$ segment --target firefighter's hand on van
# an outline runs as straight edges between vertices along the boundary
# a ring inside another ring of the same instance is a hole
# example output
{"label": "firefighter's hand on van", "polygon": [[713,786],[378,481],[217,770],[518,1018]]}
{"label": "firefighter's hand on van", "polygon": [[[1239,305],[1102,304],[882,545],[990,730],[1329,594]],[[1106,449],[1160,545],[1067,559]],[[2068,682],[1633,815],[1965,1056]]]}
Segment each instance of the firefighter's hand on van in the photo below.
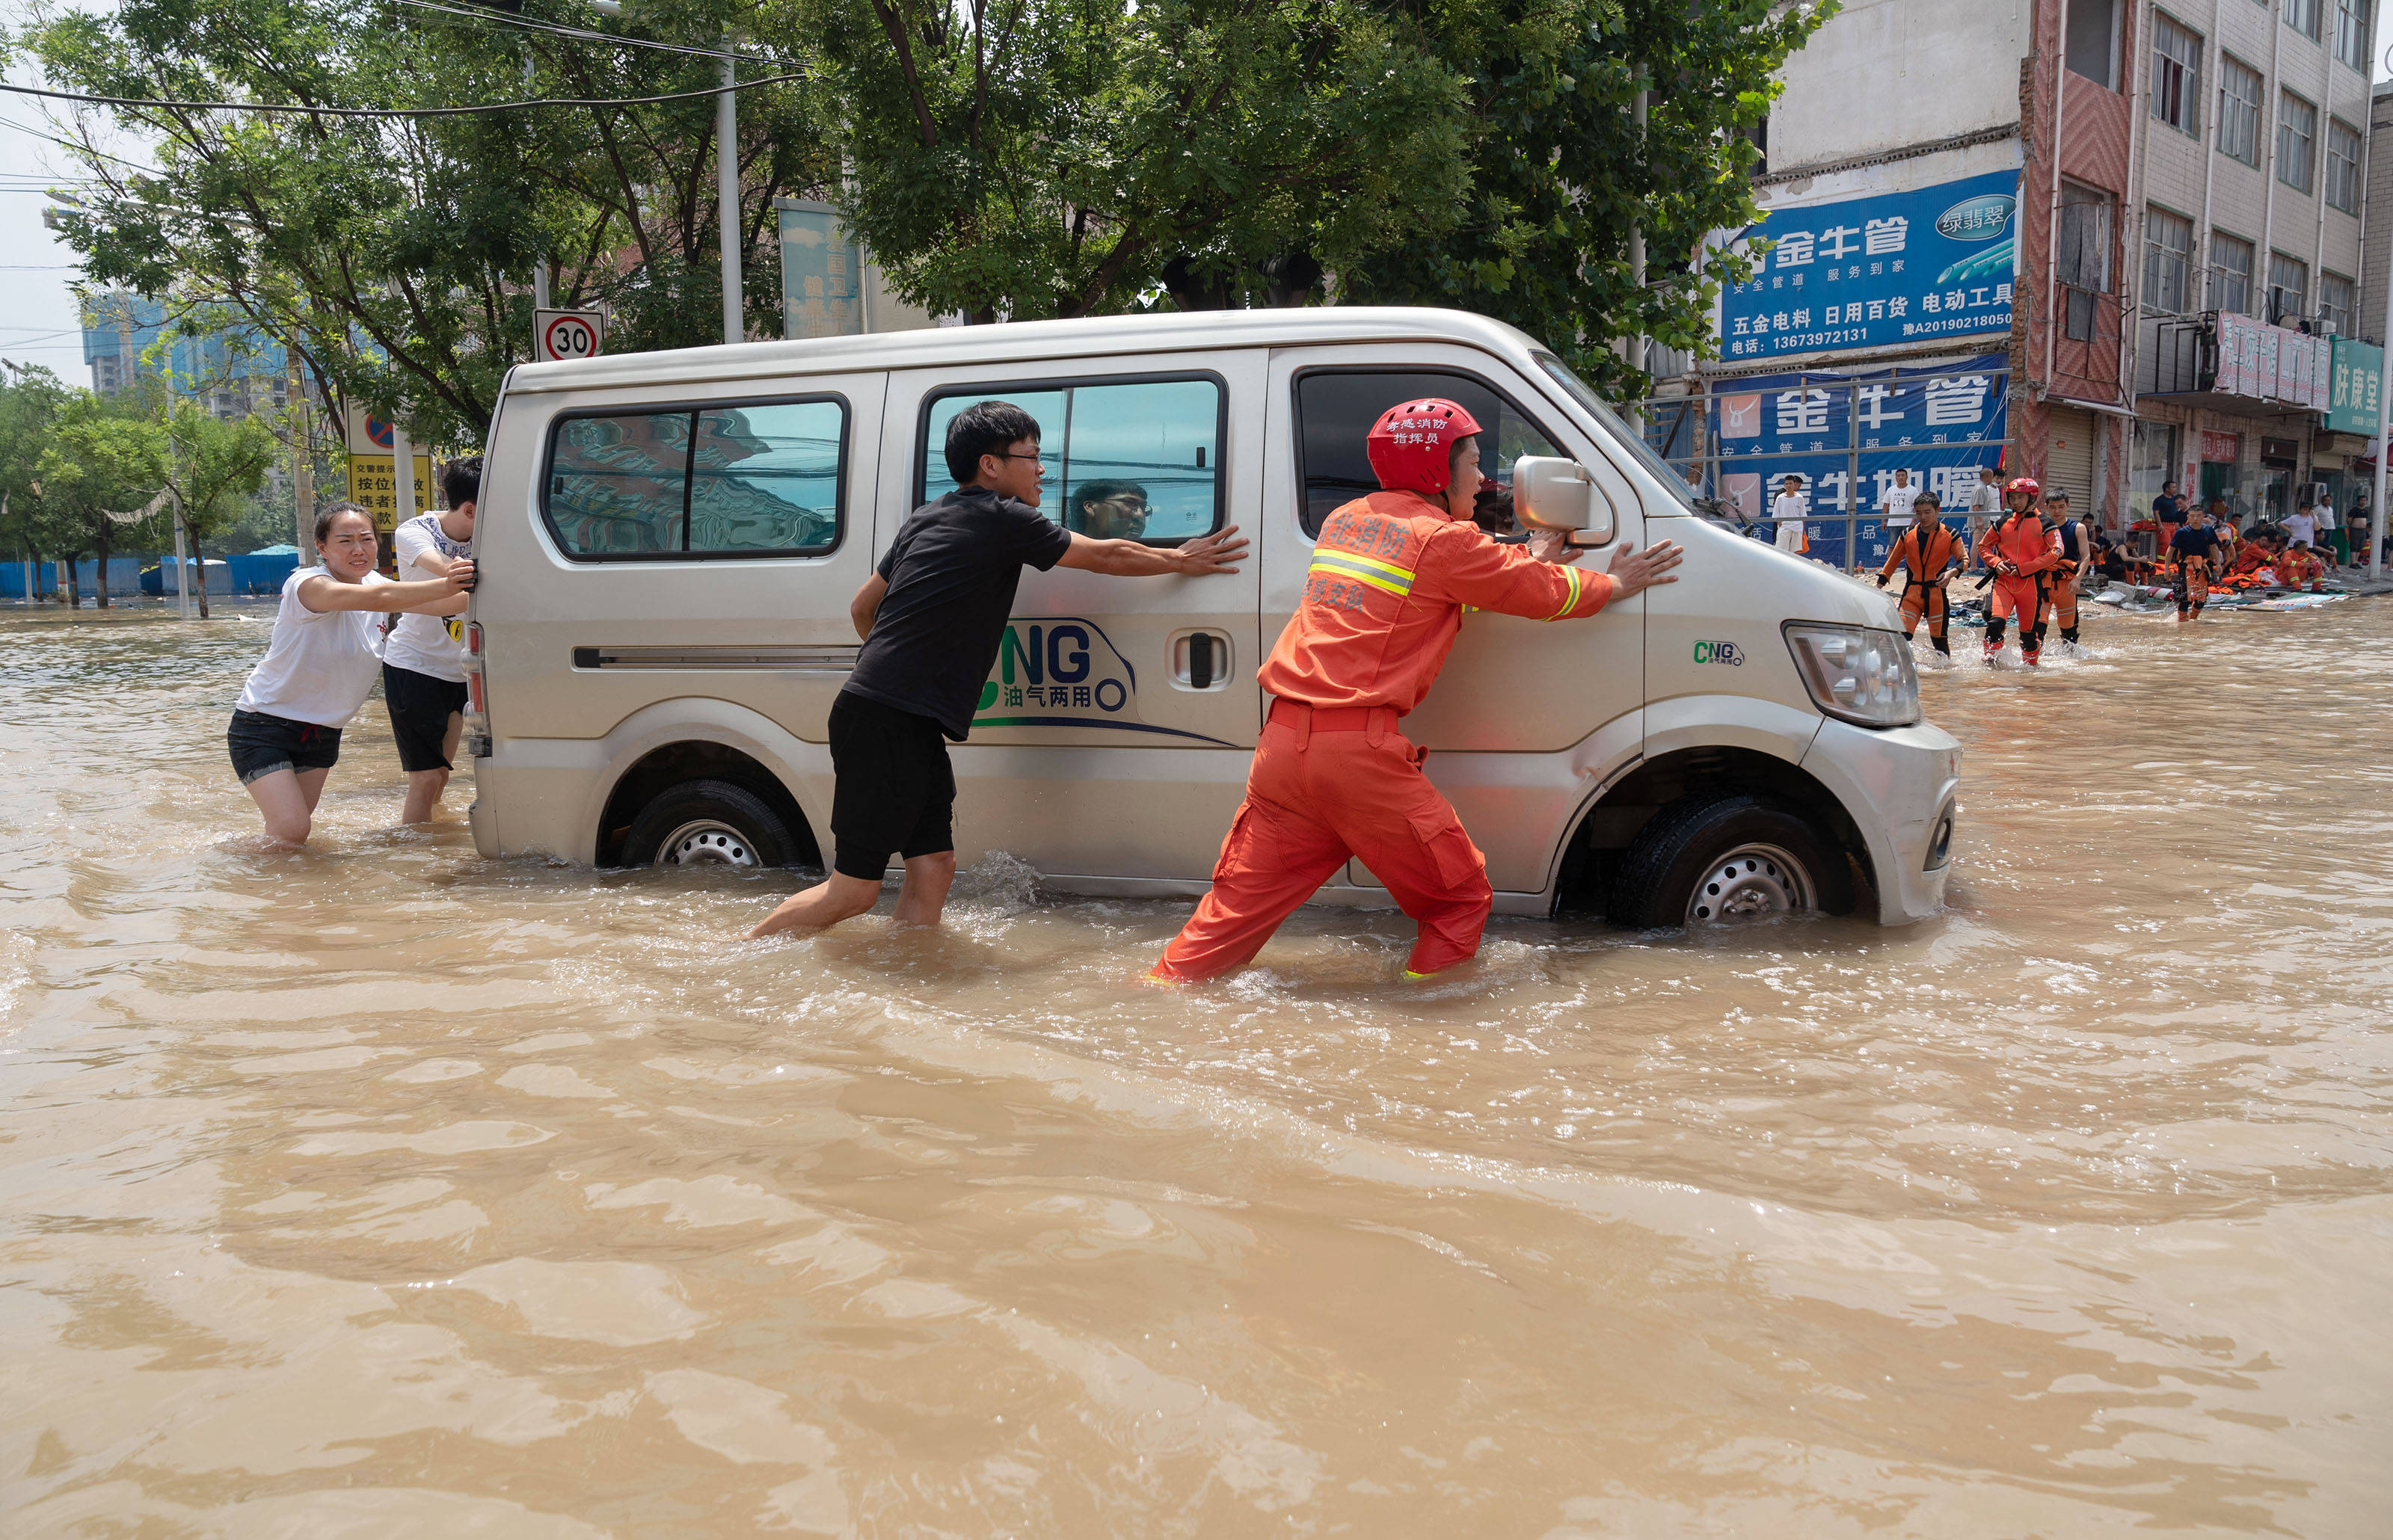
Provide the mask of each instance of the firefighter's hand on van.
{"label": "firefighter's hand on van", "polygon": [[1683,561],[1683,550],[1677,543],[1665,540],[1640,553],[1632,543],[1624,542],[1606,569],[1614,583],[1613,600],[1622,599],[1651,586],[1676,582],[1678,579],[1667,574]]}
{"label": "firefighter's hand on van", "polygon": [[1536,560],[1557,565],[1569,565],[1576,562],[1584,553],[1582,549],[1569,544],[1569,532],[1563,530],[1536,530],[1532,532],[1527,542],[1529,554]]}

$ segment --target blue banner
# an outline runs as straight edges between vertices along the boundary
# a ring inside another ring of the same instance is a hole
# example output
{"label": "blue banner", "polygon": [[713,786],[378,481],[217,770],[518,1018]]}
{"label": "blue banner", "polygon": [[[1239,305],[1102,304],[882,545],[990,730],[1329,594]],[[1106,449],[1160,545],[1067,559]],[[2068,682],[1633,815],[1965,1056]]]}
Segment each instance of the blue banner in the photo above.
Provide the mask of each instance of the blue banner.
{"label": "blue banner", "polygon": [[2007,331],[2011,325],[2018,172],[2000,172],[1916,189],[1771,212],[1752,237],[1774,242],[1749,281],[1728,287],[1721,298],[1721,357],[1732,359],[1861,348]]}
{"label": "blue banner", "polygon": [[[1931,492],[1949,519],[1966,514],[1984,466],[1999,466],[2007,423],[2007,355],[1993,354],[1933,368],[1836,372],[1809,372],[1716,382],[1709,400],[1711,434],[1719,454],[1712,490],[1753,519],[1767,521],[1785,477],[1793,474],[1809,506],[1810,555],[1842,566],[1881,562],[1890,538],[1879,522],[1880,512],[1904,470],[1903,484]],[[1845,551],[1846,514],[1859,515],[1852,553]],[[1858,445],[1858,476],[1848,450]],[[1905,507],[1897,517],[1895,534],[1909,516]]]}

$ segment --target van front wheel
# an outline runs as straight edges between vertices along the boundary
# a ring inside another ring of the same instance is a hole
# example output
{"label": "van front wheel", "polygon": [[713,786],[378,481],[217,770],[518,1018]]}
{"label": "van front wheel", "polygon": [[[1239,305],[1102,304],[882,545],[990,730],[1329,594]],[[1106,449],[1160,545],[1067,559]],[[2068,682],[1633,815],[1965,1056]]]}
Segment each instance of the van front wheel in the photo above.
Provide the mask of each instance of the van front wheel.
{"label": "van front wheel", "polygon": [[794,843],[781,819],[763,800],[742,788],[722,780],[701,779],[672,786],[651,800],[631,825],[622,849],[625,865],[667,868],[712,866],[770,868],[794,864]]}
{"label": "van front wheel", "polygon": [[1686,797],[1661,809],[1640,831],[1617,870],[1607,913],[1615,923],[1640,929],[1711,926],[1800,909],[1843,912],[1852,905],[1850,872],[1844,860],[1804,818],[1755,796],[1734,794]]}

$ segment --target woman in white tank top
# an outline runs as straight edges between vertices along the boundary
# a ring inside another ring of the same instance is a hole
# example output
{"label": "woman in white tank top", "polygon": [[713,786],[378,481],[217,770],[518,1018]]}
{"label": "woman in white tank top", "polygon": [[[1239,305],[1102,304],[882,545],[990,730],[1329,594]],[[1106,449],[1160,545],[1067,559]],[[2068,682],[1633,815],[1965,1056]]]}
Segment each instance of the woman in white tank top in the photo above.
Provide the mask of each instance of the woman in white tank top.
{"label": "woman in white tank top", "polygon": [[318,515],[314,538],[324,567],[296,570],[285,581],[268,651],[247,678],[229,728],[228,744],[234,767],[260,809],[269,838],[294,844],[306,842],[326,777],[338,757],[341,731],[362,704],[379,673],[381,635],[377,616],[393,610],[442,615],[463,612],[474,579],[471,562],[460,562],[441,580],[392,583],[376,571],[377,543],[371,516],[354,502],[339,502]]}

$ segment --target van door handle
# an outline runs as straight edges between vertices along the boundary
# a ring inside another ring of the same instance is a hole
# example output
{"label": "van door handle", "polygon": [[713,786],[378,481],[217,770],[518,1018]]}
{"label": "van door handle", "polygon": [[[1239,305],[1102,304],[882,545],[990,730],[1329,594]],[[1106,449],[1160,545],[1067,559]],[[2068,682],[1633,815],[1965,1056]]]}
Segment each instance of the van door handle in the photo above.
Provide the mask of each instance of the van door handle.
{"label": "van door handle", "polygon": [[1231,644],[1227,634],[1206,630],[1194,630],[1174,634],[1169,643],[1170,676],[1176,686],[1192,691],[1213,691],[1225,685],[1231,668]]}

